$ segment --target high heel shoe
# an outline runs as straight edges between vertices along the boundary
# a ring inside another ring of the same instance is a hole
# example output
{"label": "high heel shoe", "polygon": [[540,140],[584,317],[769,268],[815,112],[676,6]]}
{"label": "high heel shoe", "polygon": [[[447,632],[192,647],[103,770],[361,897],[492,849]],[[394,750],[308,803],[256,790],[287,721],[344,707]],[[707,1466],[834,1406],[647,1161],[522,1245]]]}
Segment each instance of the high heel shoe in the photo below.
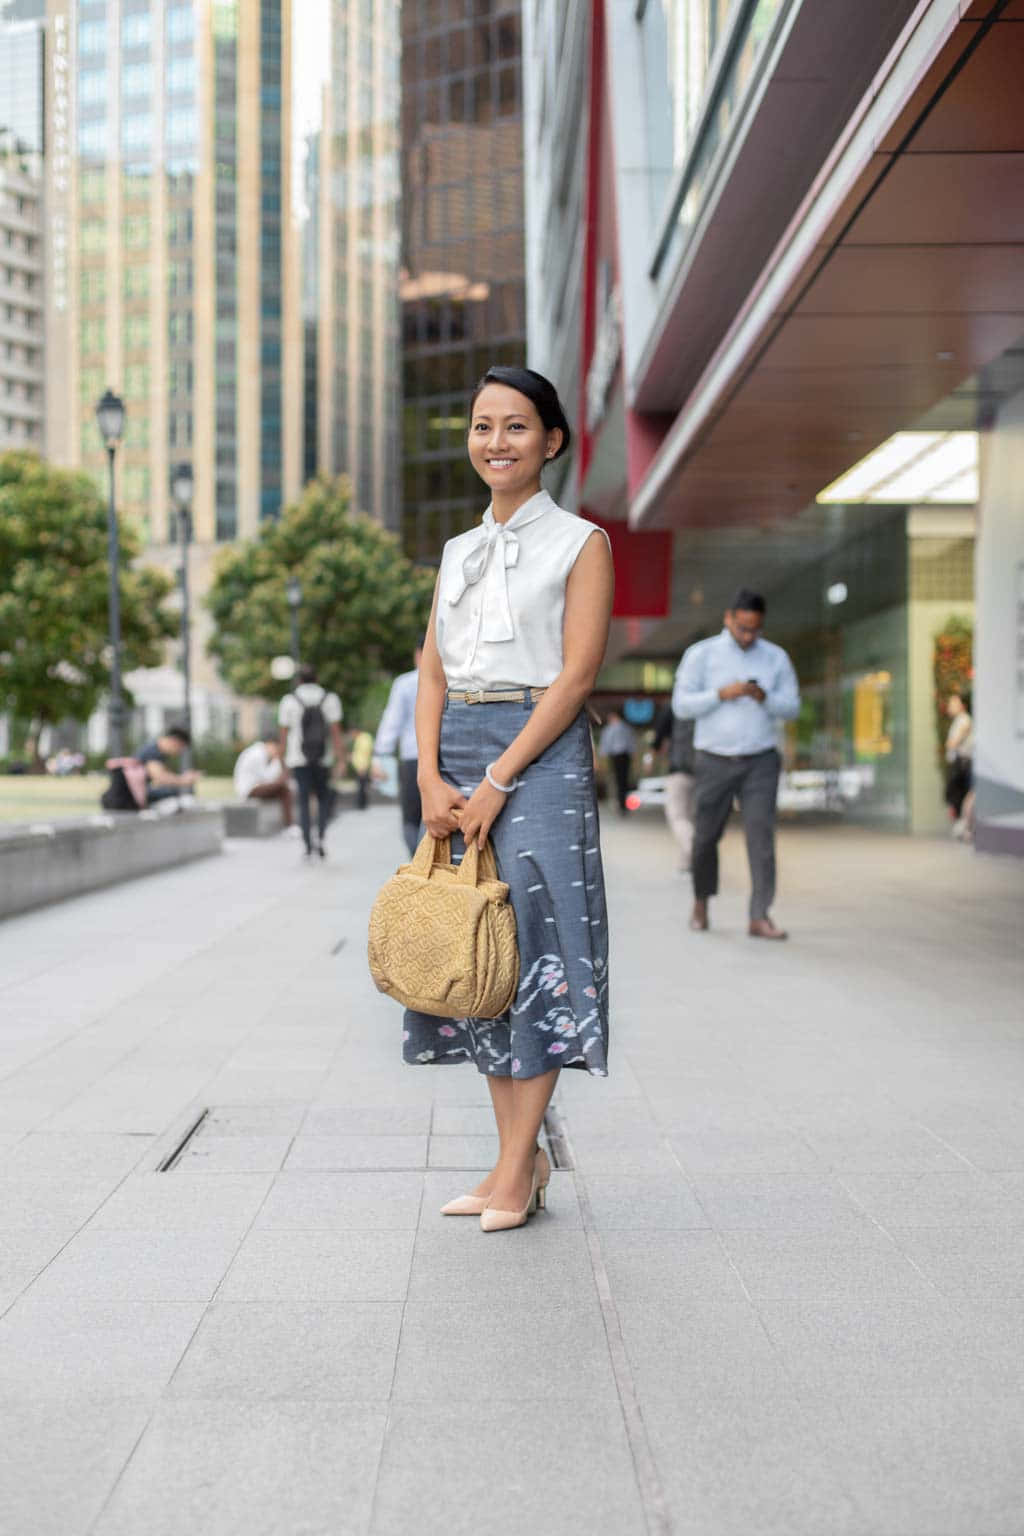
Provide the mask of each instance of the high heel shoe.
{"label": "high heel shoe", "polygon": [[[481,1216],[487,1205],[489,1197],[469,1194],[454,1199],[441,1208],[441,1214],[447,1216]],[[546,1208],[546,1190],[550,1179],[551,1167],[546,1153],[542,1148],[538,1148],[535,1157],[535,1174],[537,1182],[536,1192],[537,1204],[542,1208]]]}
{"label": "high heel shoe", "polygon": [[490,1232],[512,1229],[526,1224],[528,1218],[537,1211],[539,1200],[539,1183],[535,1165],[530,1195],[527,1205],[520,1211],[508,1211],[486,1206],[480,1216],[481,1228],[484,1232]]}

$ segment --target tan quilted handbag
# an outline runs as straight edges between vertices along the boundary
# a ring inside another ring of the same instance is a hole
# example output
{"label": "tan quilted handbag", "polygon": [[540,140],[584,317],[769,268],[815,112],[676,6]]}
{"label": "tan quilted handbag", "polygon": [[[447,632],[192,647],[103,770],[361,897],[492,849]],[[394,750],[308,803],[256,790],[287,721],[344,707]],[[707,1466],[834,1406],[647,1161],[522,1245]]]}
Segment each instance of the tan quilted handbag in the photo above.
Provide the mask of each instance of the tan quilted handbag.
{"label": "tan quilted handbag", "polygon": [[377,988],[415,1011],[450,1018],[498,1018],[507,1011],[517,991],[519,971],[515,916],[508,899],[509,885],[499,880],[494,855],[489,842],[481,852],[472,844],[457,867],[451,863],[450,839],[436,840],[428,834],[421,842],[411,863],[402,866],[379,892],[370,915],[368,954],[371,973]]}

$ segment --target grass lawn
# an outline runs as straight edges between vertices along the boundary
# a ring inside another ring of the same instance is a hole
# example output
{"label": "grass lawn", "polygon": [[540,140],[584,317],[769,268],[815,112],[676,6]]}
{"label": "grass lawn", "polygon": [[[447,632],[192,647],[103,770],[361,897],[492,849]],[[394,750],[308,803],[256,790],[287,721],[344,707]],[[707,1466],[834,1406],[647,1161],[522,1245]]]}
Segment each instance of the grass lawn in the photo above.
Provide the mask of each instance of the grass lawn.
{"label": "grass lawn", "polygon": [[[64,778],[28,775],[0,775],[0,822],[44,822],[85,817],[101,811],[100,797],[109,782],[107,773],[97,773],[84,776],[75,775]],[[225,777],[210,777],[201,780],[197,788],[200,800],[220,801],[233,799],[232,779]]]}

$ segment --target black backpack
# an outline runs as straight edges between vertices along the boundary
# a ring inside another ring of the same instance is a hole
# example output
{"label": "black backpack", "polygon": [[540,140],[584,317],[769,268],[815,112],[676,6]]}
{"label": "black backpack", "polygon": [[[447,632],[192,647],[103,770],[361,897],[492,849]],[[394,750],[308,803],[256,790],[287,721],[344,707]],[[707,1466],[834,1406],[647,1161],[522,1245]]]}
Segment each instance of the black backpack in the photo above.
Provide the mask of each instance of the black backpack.
{"label": "black backpack", "polygon": [[302,710],[299,727],[302,754],[307,764],[313,766],[319,765],[326,755],[328,729],[322,706],[326,696],[326,691],[321,689],[321,697],[317,703],[304,705],[297,695],[293,695]]}

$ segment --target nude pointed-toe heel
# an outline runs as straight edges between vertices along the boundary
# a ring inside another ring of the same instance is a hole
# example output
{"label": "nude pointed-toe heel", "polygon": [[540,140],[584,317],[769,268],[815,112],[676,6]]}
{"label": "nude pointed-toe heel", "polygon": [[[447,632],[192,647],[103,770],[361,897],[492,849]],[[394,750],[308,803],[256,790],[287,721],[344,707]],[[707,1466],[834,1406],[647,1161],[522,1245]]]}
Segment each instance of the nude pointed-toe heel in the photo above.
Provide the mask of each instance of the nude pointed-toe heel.
{"label": "nude pointed-toe heel", "polygon": [[529,1202],[526,1207],[519,1211],[507,1211],[485,1206],[480,1218],[481,1228],[485,1233],[511,1229],[525,1225],[529,1217],[538,1209],[539,1188],[535,1171]]}
{"label": "nude pointed-toe heel", "polygon": [[445,1216],[480,1216],[487,1206],[487,1198],[471,1195],[465,1195],[454,1199],[441,1208],[441,1214]]}

